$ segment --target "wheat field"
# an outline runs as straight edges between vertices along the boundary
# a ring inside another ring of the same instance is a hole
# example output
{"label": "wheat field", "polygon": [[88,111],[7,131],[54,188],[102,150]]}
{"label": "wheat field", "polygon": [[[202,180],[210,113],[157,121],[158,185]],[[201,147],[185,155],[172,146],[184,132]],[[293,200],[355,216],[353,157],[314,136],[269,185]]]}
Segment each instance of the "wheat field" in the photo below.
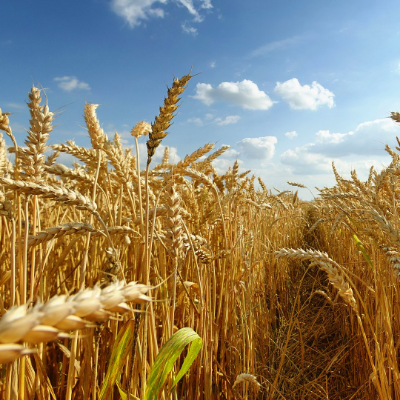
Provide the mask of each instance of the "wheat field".
{"label": "wheat field", "polygon": [[[280,192],[247,171],[241,172],[237,161],[221,176],[212,165],[228,148],[208,143],[176,163],[171,163],[167,146],[160,164],[151,163],[156,150],[166,137],[180,98],[191,78],[191,73],[174,81],[153,123],[139,122],[131,129],[133,149],[124,149],[119,134],[109,140],[96,116],[96,104],[85,104],[84,117],[92,148],[83,148],[72,141],[48,146],[55,118],[41,88],[31,87],[28,104],[31,117],[26,142],[18,144],[12,132],[12,115],[0,109],[0,129],[13,145],[8,148],[2,135],[0,141],[0,399],[356,399],[400,399],[399,349],[400,320],[398,284],[400,264],[400,226],[398,214],[400,203],[400,148],[386,148],[393,161],[379,173],[372,168],[367,182],[360,181],[353,170],[349,181],[341,177],[333,166],[337,186],[319,189],[319,195],[312,201],[301,201],[301,191],[307,189],[300,183],[288,182],[294,190]],[[147,168],[140,169],[139,140],[147,140]],[[61,152],[72,156],[75,161],[71,168],[56,162]],[[392,118],[400,123],[400,114],[392,113]]]}

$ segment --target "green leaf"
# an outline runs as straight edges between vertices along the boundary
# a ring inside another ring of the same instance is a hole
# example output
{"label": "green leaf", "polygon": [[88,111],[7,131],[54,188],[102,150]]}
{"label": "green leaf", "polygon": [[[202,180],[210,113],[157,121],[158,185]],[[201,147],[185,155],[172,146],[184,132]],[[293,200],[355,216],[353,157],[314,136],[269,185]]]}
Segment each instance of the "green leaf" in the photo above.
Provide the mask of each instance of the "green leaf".
{"label": "green leaf", "polygon": [[[123,390],[120,386],[118,382],[116,384],[117,386],[122,400],[127,400],[127,392]],[[131,394],[129,394],[129,400],[140,400],[139,398]]]}
{"label": "green leaf", "polygon": [[202,338],[191,328],[185,327],[176,332],[164,345],[157,356],[148,379],[144,400],[157,400],[160,391],[166,381],[168,374],[171,372],[175,362],[186,346],[190,343],[192,343],[179,372],[174,380],[172,388],[174,388],[179,381],[185,374],[187,372],[200,351],[202,344]]}
{"label": "green leaf", "polygon": [[127,356],[131,352],[133,345],[133,339],[134,321],[130,320],[119,333],[114,344],[111,355],[106,375],[102,385],[99,398],[102,400],[110,398],[110,392],[115,384],[120,375],[122,369],[126,361]]}
{"label": "green leaf", "polygon": [[353,237],[355,241],[357,246],[363,255],[363,256],[367,262],[371,267],[373,270],[374,268],[373,264],[372,262],[364,247],[362,243],[354,233]]}

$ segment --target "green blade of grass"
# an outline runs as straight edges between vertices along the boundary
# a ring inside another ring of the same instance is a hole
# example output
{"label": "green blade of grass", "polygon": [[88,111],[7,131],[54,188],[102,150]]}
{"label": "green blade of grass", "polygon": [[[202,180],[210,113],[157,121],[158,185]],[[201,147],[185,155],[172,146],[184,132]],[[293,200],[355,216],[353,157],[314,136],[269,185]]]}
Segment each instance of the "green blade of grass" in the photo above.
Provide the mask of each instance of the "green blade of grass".
{"label": "green blade of grass", "polygon": [[134,321],[130,320],[119,333],[114,344],[111,355],[107,371],[106,376],[103,382],[100,393],[100,400],[109,398],[110,392],[117,380],[126,361],[127,356],[131,352],[133,345],[133,339]]}
{"label": "green blade of grass", "polygon": [[371,267],[373,270],[374,268],[373,264],[372,262],[364,247],[362,243],[354,233],[353,236],[353,237],[359,250],[360,250],[363,255],[363,256],[367,262]]}
{"label": "green blade of grass", "polygon": [[171,372],[175,362],[186,346],[190,343],[192,343],[182,366],[179,372],[174,380],[172,388],[176,386],[176,385],[189,369],[200,350],[202,345],[202,338],[191,328],[185,327],[176,332],[164,345],[157,356],[150,374],[148,378],[147,386],[144,400],[154,400],[158,399],[158,395],[166,380],[169,373]]}
{"label": "green blade of grass", "polygon": [[[116,384],[117,386],[122,400],[126,400],[128,399],[127,392],[121,388],[118,382]],[[131,394],[129,394],[129,400],[140,400],[139,398]]]}

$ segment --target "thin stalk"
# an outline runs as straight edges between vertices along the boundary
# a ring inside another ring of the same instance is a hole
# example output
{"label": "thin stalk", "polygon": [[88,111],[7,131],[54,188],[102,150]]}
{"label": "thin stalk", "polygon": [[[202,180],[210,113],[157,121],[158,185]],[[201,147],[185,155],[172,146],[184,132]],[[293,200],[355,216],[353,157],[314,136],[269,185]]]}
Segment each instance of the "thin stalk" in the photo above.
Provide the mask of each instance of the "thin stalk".
{"label": "thin stalk", "polygon": [[[139,203],[140,223],[140,227],[142,236],[143,238],[144,230],[143,213],[142,198],[141,185],[140,164],[140,157],[138,139],[135,135],[134,140],[135,138],[136,152],[136,163],[138,182],[138,191]],[[146,173],[148,173],[148,168],[147,166]],[[147,180],[146,182],[146,189],[147,187]]]}
{"label": "thin stalk", "polygon": [[73,385],[74,387],[75,369],[75,360],[77,347],[78,337],[78,331],[76,331],[73,339],[70,354],[68,373],[67,384],[66,400],[71,400]]}
{"label": "thin stalk", "polygon": [[26,305],[27,293],[27,271],[28,259],[27,261],[28,255],[28,247],[29,225],[29,211],[28,207],[29,201],[27,196],[25,203],[25,234],[24,243],[23,266],[20,277],[21,281],[20,287],[21,297],[21,303]]}
{"label": "thin stalk", "polygon": [[[85,286],[86,268],[87,264],[88,254],[90,243],[91,234],[89,231],[86,236],[86,242],[85,247],[84,256],[82,260],[80,275],[80,289],[83,290]],[[93,186],[92,199],[93,203],[95,202],[96,194],[96,190],[99,173],[100,168],[101,164],[101,151],[102,150],[98,149],[96,150],[97,156],[97,165],[94,184]],[[92,226],[93,222],[93,215],[91,215],[90,218],[90,223]]]}
{"label": "thin stalk", "polygon": [[16,230],[16,226],[14,217],[12,217],[11,220],[12,227],[11,242],[11,305],[12,307],[15,303],[16,285],[16,277],[15,252]]}
{"label": "thin stalk", "polygon": [[92,393],[93,391],[93,400],[96,400],[97,396],[97,387],[98,367],[98,360],[99,352],[100,340],[101,336],[99,331],[100,330],[96,329],[96,334],[97,332],[98,337],[96,341],[95,358],[94,375]]}
{"label": "thin stalk", "polygon": [[[144,269],[142,272],[142,274],[145,284],[149,284],[150,257],[149,250],[149,189],[148,184],[149,162],[146,168],[145,178],[146,196],[146,210],[145,233],[145,258]],[[141,389],[141,393],[140,397],[144,399],[145,392],[146,390],[147,366],[148,330],[148,315],[146,311],[144,315],[143,337],[142,350]]]}
{"label": "thin stalk", "polygon": [[[30,302],[33,302],[34,298],[35,270],[35,263],[36,259],[35,256],[36,252],[34,247],[31,252],[31,266],[30,287]],[[32,215],[33,215],[32,220],[32,235],[36,235],[37,215],[37,197],[35,194],[32,199],[33,206]]]}

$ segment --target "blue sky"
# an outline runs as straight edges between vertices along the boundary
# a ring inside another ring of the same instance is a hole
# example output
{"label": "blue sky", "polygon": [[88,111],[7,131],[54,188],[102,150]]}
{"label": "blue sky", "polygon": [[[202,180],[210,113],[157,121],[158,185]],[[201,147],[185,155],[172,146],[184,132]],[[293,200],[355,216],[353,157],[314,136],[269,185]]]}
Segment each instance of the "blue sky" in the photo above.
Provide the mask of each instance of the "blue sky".
{"label": "blue sky", "polygon": [[11,125],[19,143],[25,139],[29,116],[25,102],[32,82],[45,88],[51,110],[60,112],[50,142],[57,143],[72,139],[81,145],[89,145],[82,115],[85,101],[102,105],[97,111],[104,130],[112,135],[115,130],[121,134],[127,147],[131,145],[130,129],[140,120],[152,122],[174,77],[186,74],[192,66],[195,74],[182,98],[181,106],[167,137],[163,141],[177,161],[207,142],[217,142],[217,147],[230,144],[231,148],[215,165],[221,173],[238,158],[243,170],[251,169],[266,182],[268,187],[287,188],[286,180],[301,182],[313,188],[334,185],[331,162],[335,161],[339,171],[346,177],[354,167],[363,179],[374,164],[378,169],[390,161],[383,149],[386,142],[394,148],[396,135],[400,136],[400,127],[387,118],[391,111],[400,111],[400,2],[393,0],[384,2],[351,0],[324,1],[318,0],[229,0],[116,0],[46,1],[15,0],[1,3],[2,21],[0,35],[0,108],[11,113]]}

